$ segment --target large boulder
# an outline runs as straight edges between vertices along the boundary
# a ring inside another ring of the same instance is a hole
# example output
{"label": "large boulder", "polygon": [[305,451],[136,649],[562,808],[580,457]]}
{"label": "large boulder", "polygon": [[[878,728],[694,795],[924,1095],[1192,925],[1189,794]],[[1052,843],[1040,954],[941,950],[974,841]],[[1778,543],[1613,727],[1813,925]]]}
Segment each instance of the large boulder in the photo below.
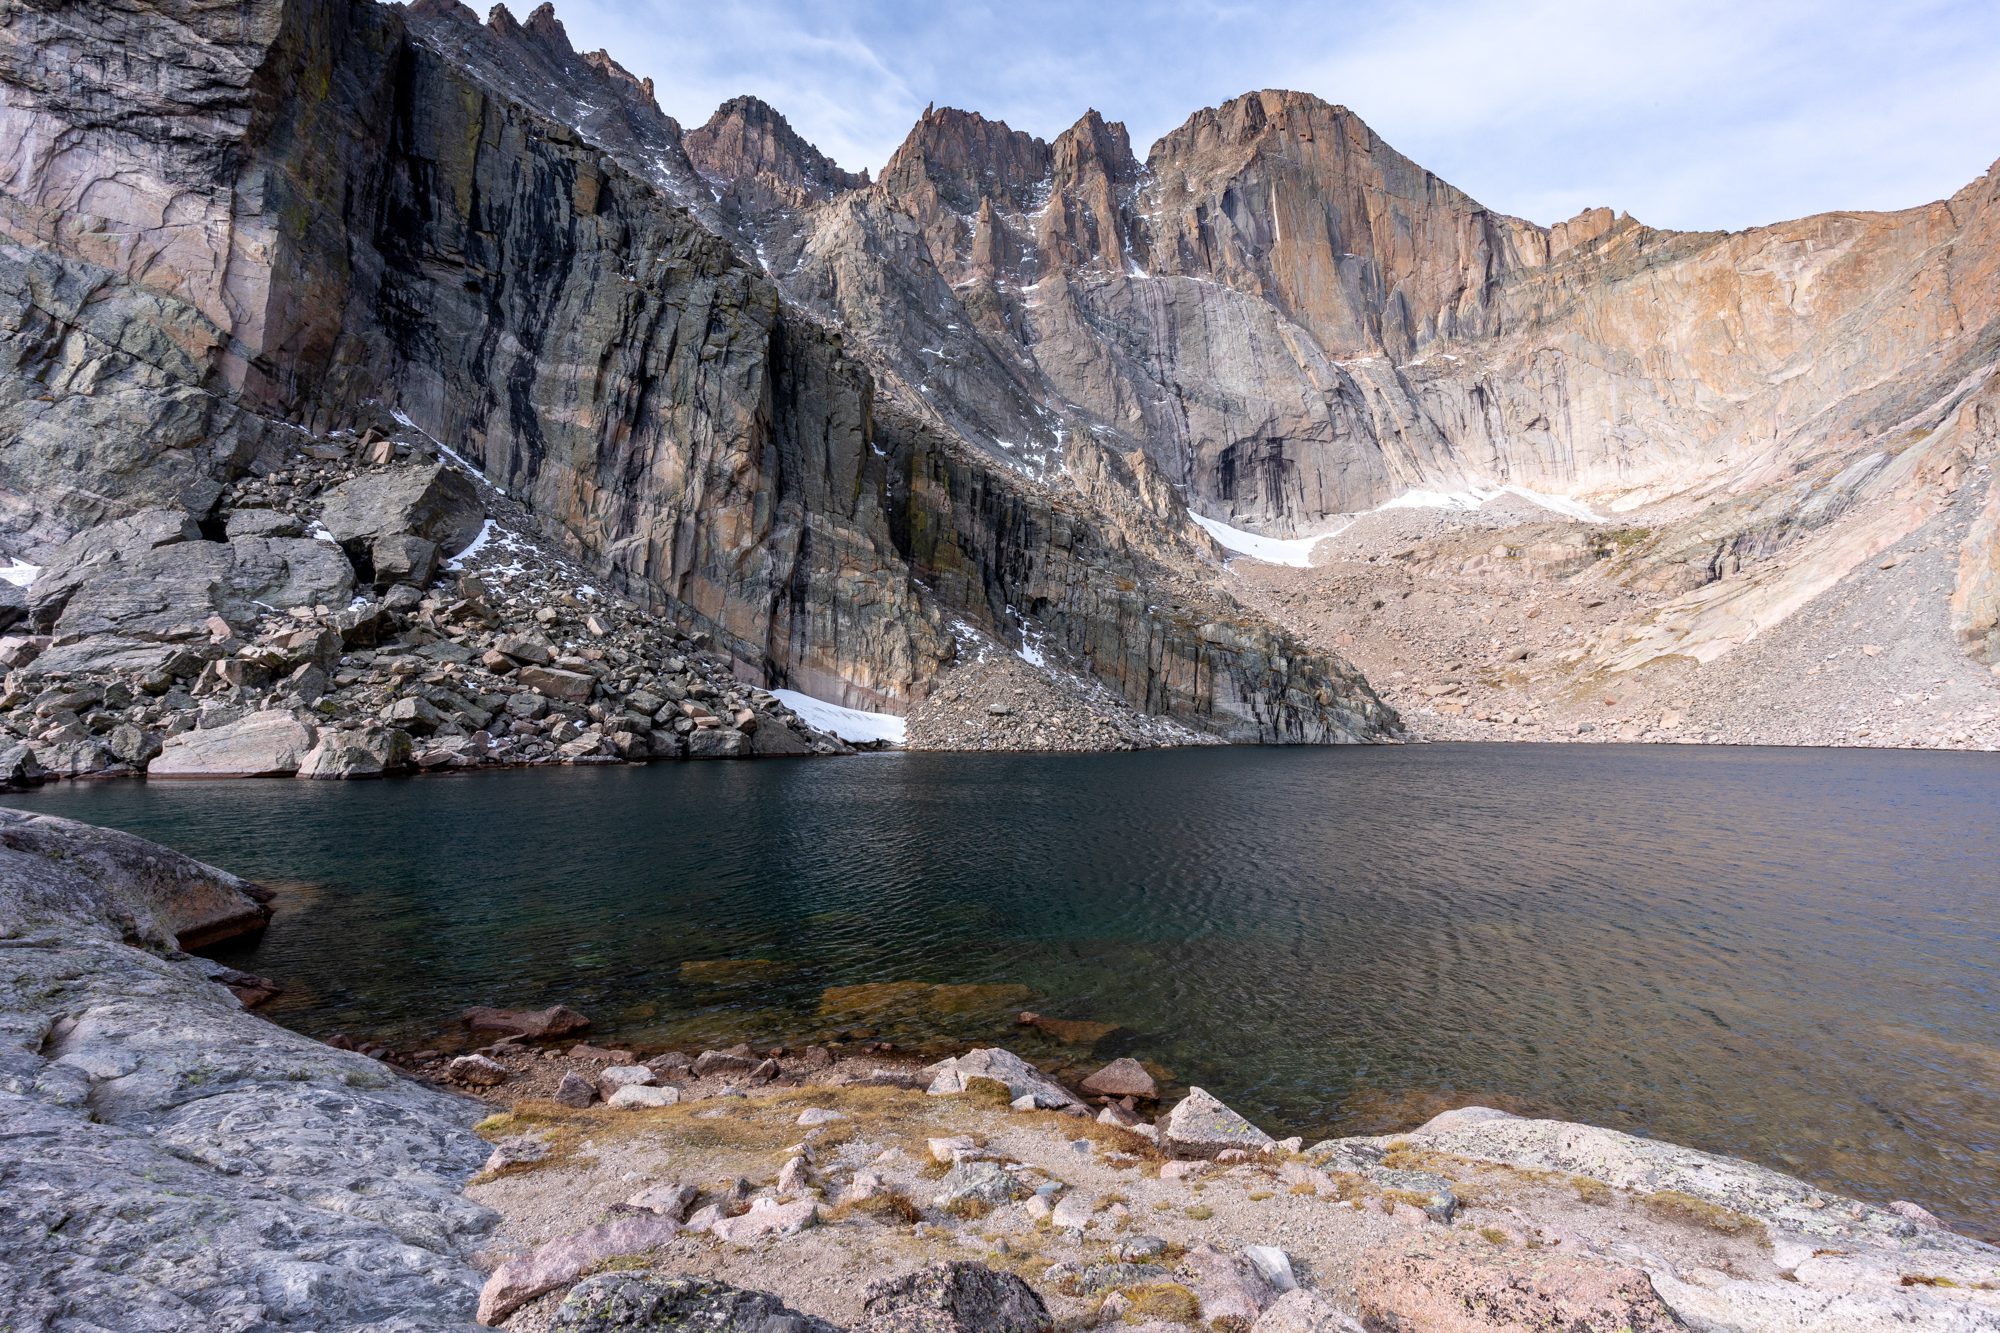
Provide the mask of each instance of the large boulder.
{"label": "large boulder", "polygon": [[150,777],[240,778],[289,776],[298,772],[316,742],[315,729],[288,712],[264,710],[217,728],[192,730],[169,738],[147,770]]}
{"label": "large boulder", "polygon": [[35,673],[56,674],[108,669],[153,670],[189,645],[205,644],[211,636],[206,619],[216,615],[239,632],[254,628],[261,616],[299,606],[345,607],[354,593],[353,570],[337,546],[310,539],[269,537],[227,542],[179,541],[92,564],[65,598],[52,631],[52,646],[33,663]]}
{"label": "large boulder", "polygon": [[461,1193],[490,1150],[471,1130],[482,1108],[260,1018],[179,949],[257,925],[269,914],[251,885],[154,843],[69,821],[0,809],[0,918],[9,936],[0,978],[0,1215],[0,1324],[23,1329],[360,1329],[461,1327],[473,1311],[480,1275],[469,1260],[486,1243],[496,1217]]}
{"label": "large boulder", "polygon": [[328,491],[322,498],[320,522],[357,560],[372,559],[377,539],[412,537],[427,541],[445,555],[455,554],[471,544],[482,528],[486,513],[473,483],[462,472],[440,463],[369,471]]}
{"label": "large boulder", "polygon": [[60,546],[44,561],[44,567],[29,589],[29,604],[35,624],[45,632],[53,628],[69,600],[92,574],[107,565],[137,558],[159,547],[201,540],[201,532],[193,517],[181,509],[146,509],[112,521],[87,528]]}
{"label": "large boulder", "polygon": [[967,1261],[937,1262],[906,1276],[878,1281],[870,1286],[864,1298],[863,1317],[853,1333],[1047,1333],[1054,1325],[1043,1299],[1019,1277]]}
{"label": "large boulder", "polygon": [[777,1297],[707,1279],[676,1277],[641,1271],[604,1273],[579,1283],[562,1301],[550,1326],[552,1333],[657,1333],[664,1330],[703,1330],[712,1333],[841,1333],[835,1325],[786,1307]]}
{"label": "large boulder", "polygon": [[348,780],[374,778],[410,766],[412,746],[409,733],[390,727],[364,724],[360,727],[320,730],[315,746],[300,761],[298,776],[326,780]]}
{"label": "large boulder", "polygon": [[645,1253],[671,1241],[680,1231],[679,1224],[667,1218],[651,1214],[627,1216],[545,1243],[524,1256],[508,1261],[495,1270],[480,1292],[477,1321],[488,1326],[498,1324],[525,1303],[545,1293],[572,1283],[607,1260]]}
{"label": "large boulder", "polygon": [[1023,1058],[1001,1048],[979,1048],[927,1067],[923,1072],[930,1080],[927,1090],[931,1095],[951,1095],[963,1092],[981,1082],[1006,1088],[1009,1103],[1031,1096],[1037,1108],[1058,1110],[1083,1105],[1076,1097]]}
{"label": "large boulder", "polygon": [[1260,1152],[1273,1146],[1273,1139],[1203,1089],[1196,1087],[1168,1113],[1162,1128],[1164,1143],[1178,1155],[1190,1157],[1213,1157],[1220,1152],[1233,1149]]}

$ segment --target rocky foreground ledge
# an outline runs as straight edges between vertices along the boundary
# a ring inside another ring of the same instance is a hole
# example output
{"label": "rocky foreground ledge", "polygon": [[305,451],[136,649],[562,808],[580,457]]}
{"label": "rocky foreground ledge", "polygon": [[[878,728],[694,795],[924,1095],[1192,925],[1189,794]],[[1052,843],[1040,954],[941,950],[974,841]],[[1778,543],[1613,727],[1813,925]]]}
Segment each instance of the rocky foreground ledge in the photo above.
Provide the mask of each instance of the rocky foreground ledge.
{"label": "rocky foreground ledge", "polygon": [[1915,1205],[1866,1206],[1747,1163],[1591,1127],[1465,1108],[1399,1136],[1278,1142],[1199,1089],[1163,1107],[1150,1071],[1121,1060],[1070,1090],[1004,1050],[977,1050],[922,1069],[869,1052],[737,1050],[656,1055],[513,1039],[432,1067],[438,1087],[357,1052],[333,1049],[246,1014],[221,969],[181,952],[183,944],[258,925],[268,910],[254,886],[135,837],[0,809],[0,1325],[26,1329],[506,1329],[581,1332],[690,1328],[785,1333],[1025,1333],[1094,1327],[1320,1330],[1989,1330],[2000,1326],[2000,1250],[1950,1232]]}

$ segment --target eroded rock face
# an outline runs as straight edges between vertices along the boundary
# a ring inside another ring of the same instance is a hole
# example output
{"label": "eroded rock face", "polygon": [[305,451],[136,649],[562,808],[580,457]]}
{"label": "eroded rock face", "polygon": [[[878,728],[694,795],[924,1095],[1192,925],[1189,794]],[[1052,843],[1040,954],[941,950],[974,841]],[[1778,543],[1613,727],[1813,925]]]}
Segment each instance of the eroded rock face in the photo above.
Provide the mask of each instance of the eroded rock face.
{"label": "eroded rock face", "polygon": [[121,1311],[154,1327],[357,1328],[396,1318],[442,1327],[470,1318],[479,1277],[468,1261],[494,1217],[458,1193],[487,1150],[471,1130],[479,1109],[400,1078],[370,1058],[332,1049],[259,1019],[174,945],[263,920],[266,908],[241,880],[139,839],[62,820],[0,809],[0,919],[9,935],[9,966],[0,983],[0,1186],[15,1224],[0,1231],[0,1308],[26,1327],[59,1327],[82,1311]]}

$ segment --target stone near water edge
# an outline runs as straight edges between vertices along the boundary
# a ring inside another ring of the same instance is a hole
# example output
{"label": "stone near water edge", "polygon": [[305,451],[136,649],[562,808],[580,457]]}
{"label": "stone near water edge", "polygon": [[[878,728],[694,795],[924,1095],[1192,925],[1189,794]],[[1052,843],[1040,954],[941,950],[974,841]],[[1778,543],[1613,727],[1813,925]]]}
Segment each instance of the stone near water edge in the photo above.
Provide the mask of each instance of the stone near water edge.
{"label": "stone near water edge", "polygon": [[574,1071],[565,1071],[552,1095],[552,1099],[561,1105],[575,1109],[587,1107],[597,1100],[598,1094],[591,1082]]}
{"label": "stone near water edge", "polygon": [[495,1086],[506,1081],[509,1076],[505,1066],[485,1055],[473,1054],[453,1058],[447,1067],[446,1077],[451,1081],[477,1087]]}
{"label": "stone near water edge", "polygon": [[1195,1087],[1169,1112],[1162,1126],[1162,1138],[1166,1146],[1178,1154],[1194,1157],[1214,1157],[1225,1151],[1261,1152],[1273,1144],[1272,1138],[1201,1088]]}
{"label": "stone near water edge", "polygon": [[606,1101],[607,1106],[616,1109],[657,1109],[677,1105],[680,1100],[680,1090],[671,1086],[639,1085],[630,1085],[617,1089]]}
{"label": "stone near water edge", "polygon": [[681,1229],[676,1222],[657,1216],[624,1217],[538,1246],[526,1256],[508,1261],[494,1271],[481,1289],[476,1318],[481,1325],[495,1326],[533,1298],[577,1280],[588,1270],[610,1259],[643,1253],[669,1243]]}
{"label": "stone near water edge", "polygon": [[740,1049],[703,1051],[692,1063],[691,1072],[697,1079],[722,1074],[748,1072],[759,1063],[746,1047]]}
{"label": "stone near water edge", "polygon": [[654,1213],[677,1222],[686,1222],[700,1193],[695,1187],[683,1184],[660,1184],[646,1187],[625,1200],[626,1206]]}
{"label": "stone near water edge", "polygon": [[608,1100],[617,1092],[627,1087],[654,1085],[657,1081],[655,1073],[651,1068],[641,1065],[609,1066],[597,1072],[595,1086],[600,1095]]}
{"label": "stone near water edge", "polygon": [[528,1038],[544,1038],[564,1035],[586,1029],[590,1026],[589,1019],[577,1011],[560,1004],[537,1010],[510,1009],[480,1006],[467,1009],[462,1015],[461,1022],[469,1030],[477,1032],[496,1032]]}
{"label": "stone near water edge", "polygon": [[927,1067],[923,1072],[930,1080],[926,1090],[932,1095],[954,1095],[966,1091],[971,1083],[983,1080],[1005,1087],[1010,1103],[1029,1096],[1039,1108],[1059,1110],[1082,1105],[1076,1097],[1022,1058],[1001,1048],[981,1048]]}
{"label": "stone near water edge", "polygon": [[769,1237],[793,1235],[815,1224],[818,1219],[819,1205],[815,1199],[805,1198],[786,1203],[766,1195],[753,1200],[749,1211],[735,1217],[722,1218],[709,1226],[709,1234],[726,1243],[744,1246]]}
{"label": "stone near water edge", "polygon": [[1121,1057],[1112,1061],[1082,1081],[1079,1088],[1087,1094],[1111,1097],[1131,1097],[1149,1101],[1158,1099],[1159,1090],[1156,1080],[1138,1061],[1129,1057]]}
{"label": "stone near water edge", "polygon": [[872,1283],[863,1299],[862,1318],[852,1333],[1049,1333],[1054,1324],[1042,1298],[1020,1277],[966,1261],[934,1263],[913,1273]]}
{"label": "stone near water edge", "polygon": [[151,777],[230,778],[291,776],[296,773],[317,739],[315,729],[287,712],[271,711],[252,714],[238,721],[210,729],[196,729],[169,737],[146,771]]}
{"label": "stone near water edge", "polygon": [[713,1333],[843,1333],[834,1324],[792,1309],[769,1293],[743,1289],[713,1280],[642,1271],[605,1273],[583,1280],[563,1299],[550,1324],[551,1333],[638,1333],[642,1330],[704,1330]]}

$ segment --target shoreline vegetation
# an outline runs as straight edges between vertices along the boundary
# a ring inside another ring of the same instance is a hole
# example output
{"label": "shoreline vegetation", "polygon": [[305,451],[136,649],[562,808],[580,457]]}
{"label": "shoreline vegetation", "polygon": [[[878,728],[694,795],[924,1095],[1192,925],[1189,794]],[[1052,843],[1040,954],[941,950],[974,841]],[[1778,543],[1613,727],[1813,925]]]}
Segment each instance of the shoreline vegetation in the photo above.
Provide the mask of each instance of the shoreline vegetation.
{"label": "shoreline vegetation", "polygon": [[[499,1039],[414,1077],[390,1064],[279,1028],[243,1009],[245,980],[177,944],[260,923],[269,908],[252,885],[137,838],[47,816],[0,809],[0,916],[8,958],[4,1076],[13,1134],[0,1143],[0,1178],[31,1224],[0,1239],[0,1296],[31,1325],[70,1312],[140,1311],[152,1327],[465,1326],[476,1315],[512,1330],[644,1328],[723,1308],[745,1328],[947,1329],[1127,1327],[1237,1329],[1822,1328],[1979,1329],[2000,1320],[2000,1250],[1946,1229],[1916,1204],[1865,1205],[1754,1164],[1583,1125],[1463,1107],[1393,1135],[1278,1142],[1197,1088],[1169,1100],[1150,1069],[1121,1059],[1069,1087],[1001,1048],[974,1049],[924,1067],[878,1049],[719,1050],[645,1057],[576,1040],[584,1017],[562,1010],[479,1013],[474,1021]],[[190,1248],[185,1229],[197,1217],[230,1219]]]}

